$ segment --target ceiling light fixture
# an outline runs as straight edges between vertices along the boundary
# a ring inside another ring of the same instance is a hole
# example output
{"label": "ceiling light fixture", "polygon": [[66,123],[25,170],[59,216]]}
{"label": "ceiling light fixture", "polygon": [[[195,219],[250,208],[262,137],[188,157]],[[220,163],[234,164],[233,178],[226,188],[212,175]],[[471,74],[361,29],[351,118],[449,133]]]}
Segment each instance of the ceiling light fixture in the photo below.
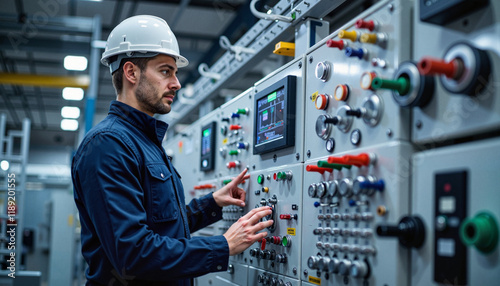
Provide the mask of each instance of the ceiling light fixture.
{"label": "ceiling light fixture", "polygon": [[80,109],[77,107],[64,106],[61,110],[61,116],[64,118],[76,119],[80,117]]}
{"label": "ceiling light fixture", "polygon": [[74,131],[78,129],[78,121],[73,119],[65,119],[61,120],[61,129],[67,131]]}
{"label": "ceiling light fixture", "polygon": [[64,68],[68,70],[84,71],[87,67],[88,61],[86,57],[80,56],[71,56],[69,55],[64,58]]}
{"label": "ceiling light fixture", "polygon": [[74,100],[79,101],[83,99],[84,95],[84,90],[81,88],[67,87],[63,89],[62,94],[63,98],[66,100]]}

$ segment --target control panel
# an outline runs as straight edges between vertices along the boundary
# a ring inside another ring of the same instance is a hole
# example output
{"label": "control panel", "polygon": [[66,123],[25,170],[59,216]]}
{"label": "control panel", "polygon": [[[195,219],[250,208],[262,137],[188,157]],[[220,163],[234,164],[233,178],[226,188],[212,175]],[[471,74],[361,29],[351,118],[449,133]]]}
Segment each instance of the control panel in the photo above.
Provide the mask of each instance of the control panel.
{"label": "control panel", "polygon": [[[251,177],[239,186],[246,192],[246,207],[224,206],[222,220],[192,234],[206,236],[221,235],[244,214],[256,207],[267,206],[274,211],[262,220],[273,220],[274,224],[266,230],[267,236],[239,254],[229,258],[228,271],[212,273],[195,279],[195,285],[263,285],[310,286],[357,285],[362,286],[497,285],[500,280],[499,244],[500,200],[495,182],[500,163],[500,100],[498,88],[498,71],[500,67],[500,1],[440,0],[405,0],[354,1],[339,8],[342,13],[325,15],[313,9],[331,27],[340,27],[315,44],[297,43],[308,48],[237,96],[198,120],[163,144],[182,178],[187,200],[218,190],[246,168]],[[326,0],[292,2],[293,16],[300,18],[300,7],[315,5]],[[331,23],[342,19],[341,15],[349,15],[344,23]]]}
{"label": "control panel", "polygon": [[456,139],[466,138],[480,134],[485,134],[500,131],[500,104],[498,80],[499,76],[498,71],[500,67],[500,45],[497,41],[500,29],[500,3],[496,1],[489,1],[485,6],[483,1],[450,1],[454,2],[467,2],[474,5],[477,11],[460,16],[456,16],[448,25],[440,25],[421,21],[419,16],[426,12],[421,5],[416,6],[415,14],[414,33],[415,40],[414,51],[414,57],[420,74],[434,79],[435,87],[430,88],[432,96],[428,105],[413,109],[412,130],[412,138],[414,142],[421,144],[438,144]]}
{"label": "control panel", "polygon": [[413,3],[409,1],[381,1],[327,37],[313,48],[306,58],[307,63],[305,97],[306,118],[305,123],[305,144],[306,160],[395,140],[409,140],[409,110],[402,108],[393,98],[391,91],[374,85],[375,80],[383,81],[386,86],[397,86],[404,95],[408,93],[406,84],[390,80],[402,62],[410,59],[411,33],[410,17]]}
{"label": "control panel", "polygon": [[[400,219],[410,214],[409,204],[410,194],[410,160],[413,149],[409,143],[392,142],[343,153],[304,162],[304,181],[303,216],[307,218],[303,225],[303,241],[309,241],[302,246],[302,280],[318,285],[406,285],[410,264],[409,249],[412,245],[400,243],[399,236],[410,241],[412,234],[400,232],[397,225]],[[377,273],[385,273],[383,276]]]}
{"label": "control panel", "polygon": [[268,234],[265,239],[261,240],[248,249],[249,259],[248,265],[262,269],[268,272],[276,273],[297,279],[299,278],[301,269],[300,262],[302,239],[301,235],[303,222],[302,197],[301,187],[302,185],[302,163],[290,165],[284,165],[277,168],[272,168],[254,171],[250,172],[251,178],[251,183],[250,190],[247,194],[249,207],[254,207],[269,206],[272,210],[272,214],[262,220],[267,220],[272,219],[274,222],[272,226],[265,230]]}
{"label": "control panel", "polygon": [[498,170],[500,157],[500,140],[496,138],[477,142],[419,152],[413,157],[414,172],[412,204],[413,214],[422,217],[427,229],[425,240],[422,248],[412,250],[412,285],[482,285],[495,285],[500,278],[499,244],[500,194],[496,189],[496,177],[494,173]]}

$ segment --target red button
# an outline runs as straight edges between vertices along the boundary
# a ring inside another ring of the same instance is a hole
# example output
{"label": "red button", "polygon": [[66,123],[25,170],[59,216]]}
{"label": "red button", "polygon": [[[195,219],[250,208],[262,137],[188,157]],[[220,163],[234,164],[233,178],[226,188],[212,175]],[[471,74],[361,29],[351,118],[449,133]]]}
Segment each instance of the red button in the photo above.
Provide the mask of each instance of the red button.
{"label": "red button", "polygon": [[358,19],[355,24],[356,28],[361,29],[368,29],[369,31],[373,31],[375,28],[375,22],[373,20],[365,21],[362,19]]}
{"label": "red button", "polygon": [[229,128],[229,130],[238,130],[242,128],[240,125],[230,125]]}
{"label": "red button", "polygon": [[326,45],[331,48],[338,48],[339,50],[343,50],[345,46],[345,42],[342,40],[337,40],[337,41],[329,39],[328,41],[327,39]]}
{"label": "red button", "polygon": [[291,220],[291,215],[289,214],[281,214],[280,217],[280,219]]}

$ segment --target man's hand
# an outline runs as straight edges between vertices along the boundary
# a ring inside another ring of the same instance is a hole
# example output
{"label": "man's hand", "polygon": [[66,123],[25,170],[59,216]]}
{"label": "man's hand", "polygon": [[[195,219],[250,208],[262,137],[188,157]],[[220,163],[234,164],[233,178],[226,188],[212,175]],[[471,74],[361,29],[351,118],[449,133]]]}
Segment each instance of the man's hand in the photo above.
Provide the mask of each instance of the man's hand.
{"label": "man's hand", "polygon": [[238,206],[243,207],[245,206],[245,202],[246,192],[242,189],[237,186],[245,180],[250,179],[250,175],[245,175],[248,169],[245,169],[235,178],[229,183],[222,188],[213,193],[213,197],[216,202],[218,206],[222,207],[230,205],[234,205]]}
{"label": "man's hand", "polygon": [[240,253],[257,241],[263,239],[267,236],[267,232],[256,233],[274,224],[272,220],[268,220],[264,222],[259,222],[262,218],[271,214],[272,212],[269,206],[262,207],[253,209],[231,226],[223,236],[226,238],[229,246],[229,255],[235,255]]}

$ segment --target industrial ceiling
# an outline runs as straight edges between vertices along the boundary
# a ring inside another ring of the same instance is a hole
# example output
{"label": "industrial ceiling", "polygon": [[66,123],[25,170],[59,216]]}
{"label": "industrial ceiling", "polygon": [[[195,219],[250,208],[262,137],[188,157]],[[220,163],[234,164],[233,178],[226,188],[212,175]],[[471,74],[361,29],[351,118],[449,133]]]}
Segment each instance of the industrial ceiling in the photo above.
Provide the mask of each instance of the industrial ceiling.
{"label": "industrial ceiling", "polygon": [[[85,100],[77,101],[63,99],[62,92],[63,86],[49,86],[58,80],[69,83],[73,77],[89,75],[89,67],[82,71],[68,71],[63,66],[64,57],[68,55],[84,56],[89,60],[92,44],[102,46],[112,28],[126,18],[134,15],[147,14],[158,16],[166,20],[178,38],[181,51],[190,61],[190,66],[179,70],[178,78],[184,86],[199,79],[198,67],[200,63],[212,64],[226,51],[219,46],[219,39],[221,35],[227,36],[232,43],[238,40],[258,19],[251,14],[248,0],[216,1],[195,0],[165,1],[109,0],[98,1],[78,0],[12,0],[3,2],[0,17],[0,113],[7,115],[7,129],[20,129],[24,118],[30,118],[32,127],[31,144],[75,146],[82,134]],[[99,64],[98,88],[94,124],[106,116],[110,102],[116,98],[109,71],[105,66]],[[80,126],[77,131],[62,131],[61,126],[61,110],[63,106],[80,107],[81,113],[79,118]],[[254,82],[260,78],[263,74],[249,72],[245,79],[227,85],[228,90],[245,90]],[[92,41],[96,21],[100,21],[100,41]],[[33,81],[30,85],[15,83]],[[273,1],[263,1],[272,6]],[[44,78],[40,76],[56,76],[51,78]]]}

